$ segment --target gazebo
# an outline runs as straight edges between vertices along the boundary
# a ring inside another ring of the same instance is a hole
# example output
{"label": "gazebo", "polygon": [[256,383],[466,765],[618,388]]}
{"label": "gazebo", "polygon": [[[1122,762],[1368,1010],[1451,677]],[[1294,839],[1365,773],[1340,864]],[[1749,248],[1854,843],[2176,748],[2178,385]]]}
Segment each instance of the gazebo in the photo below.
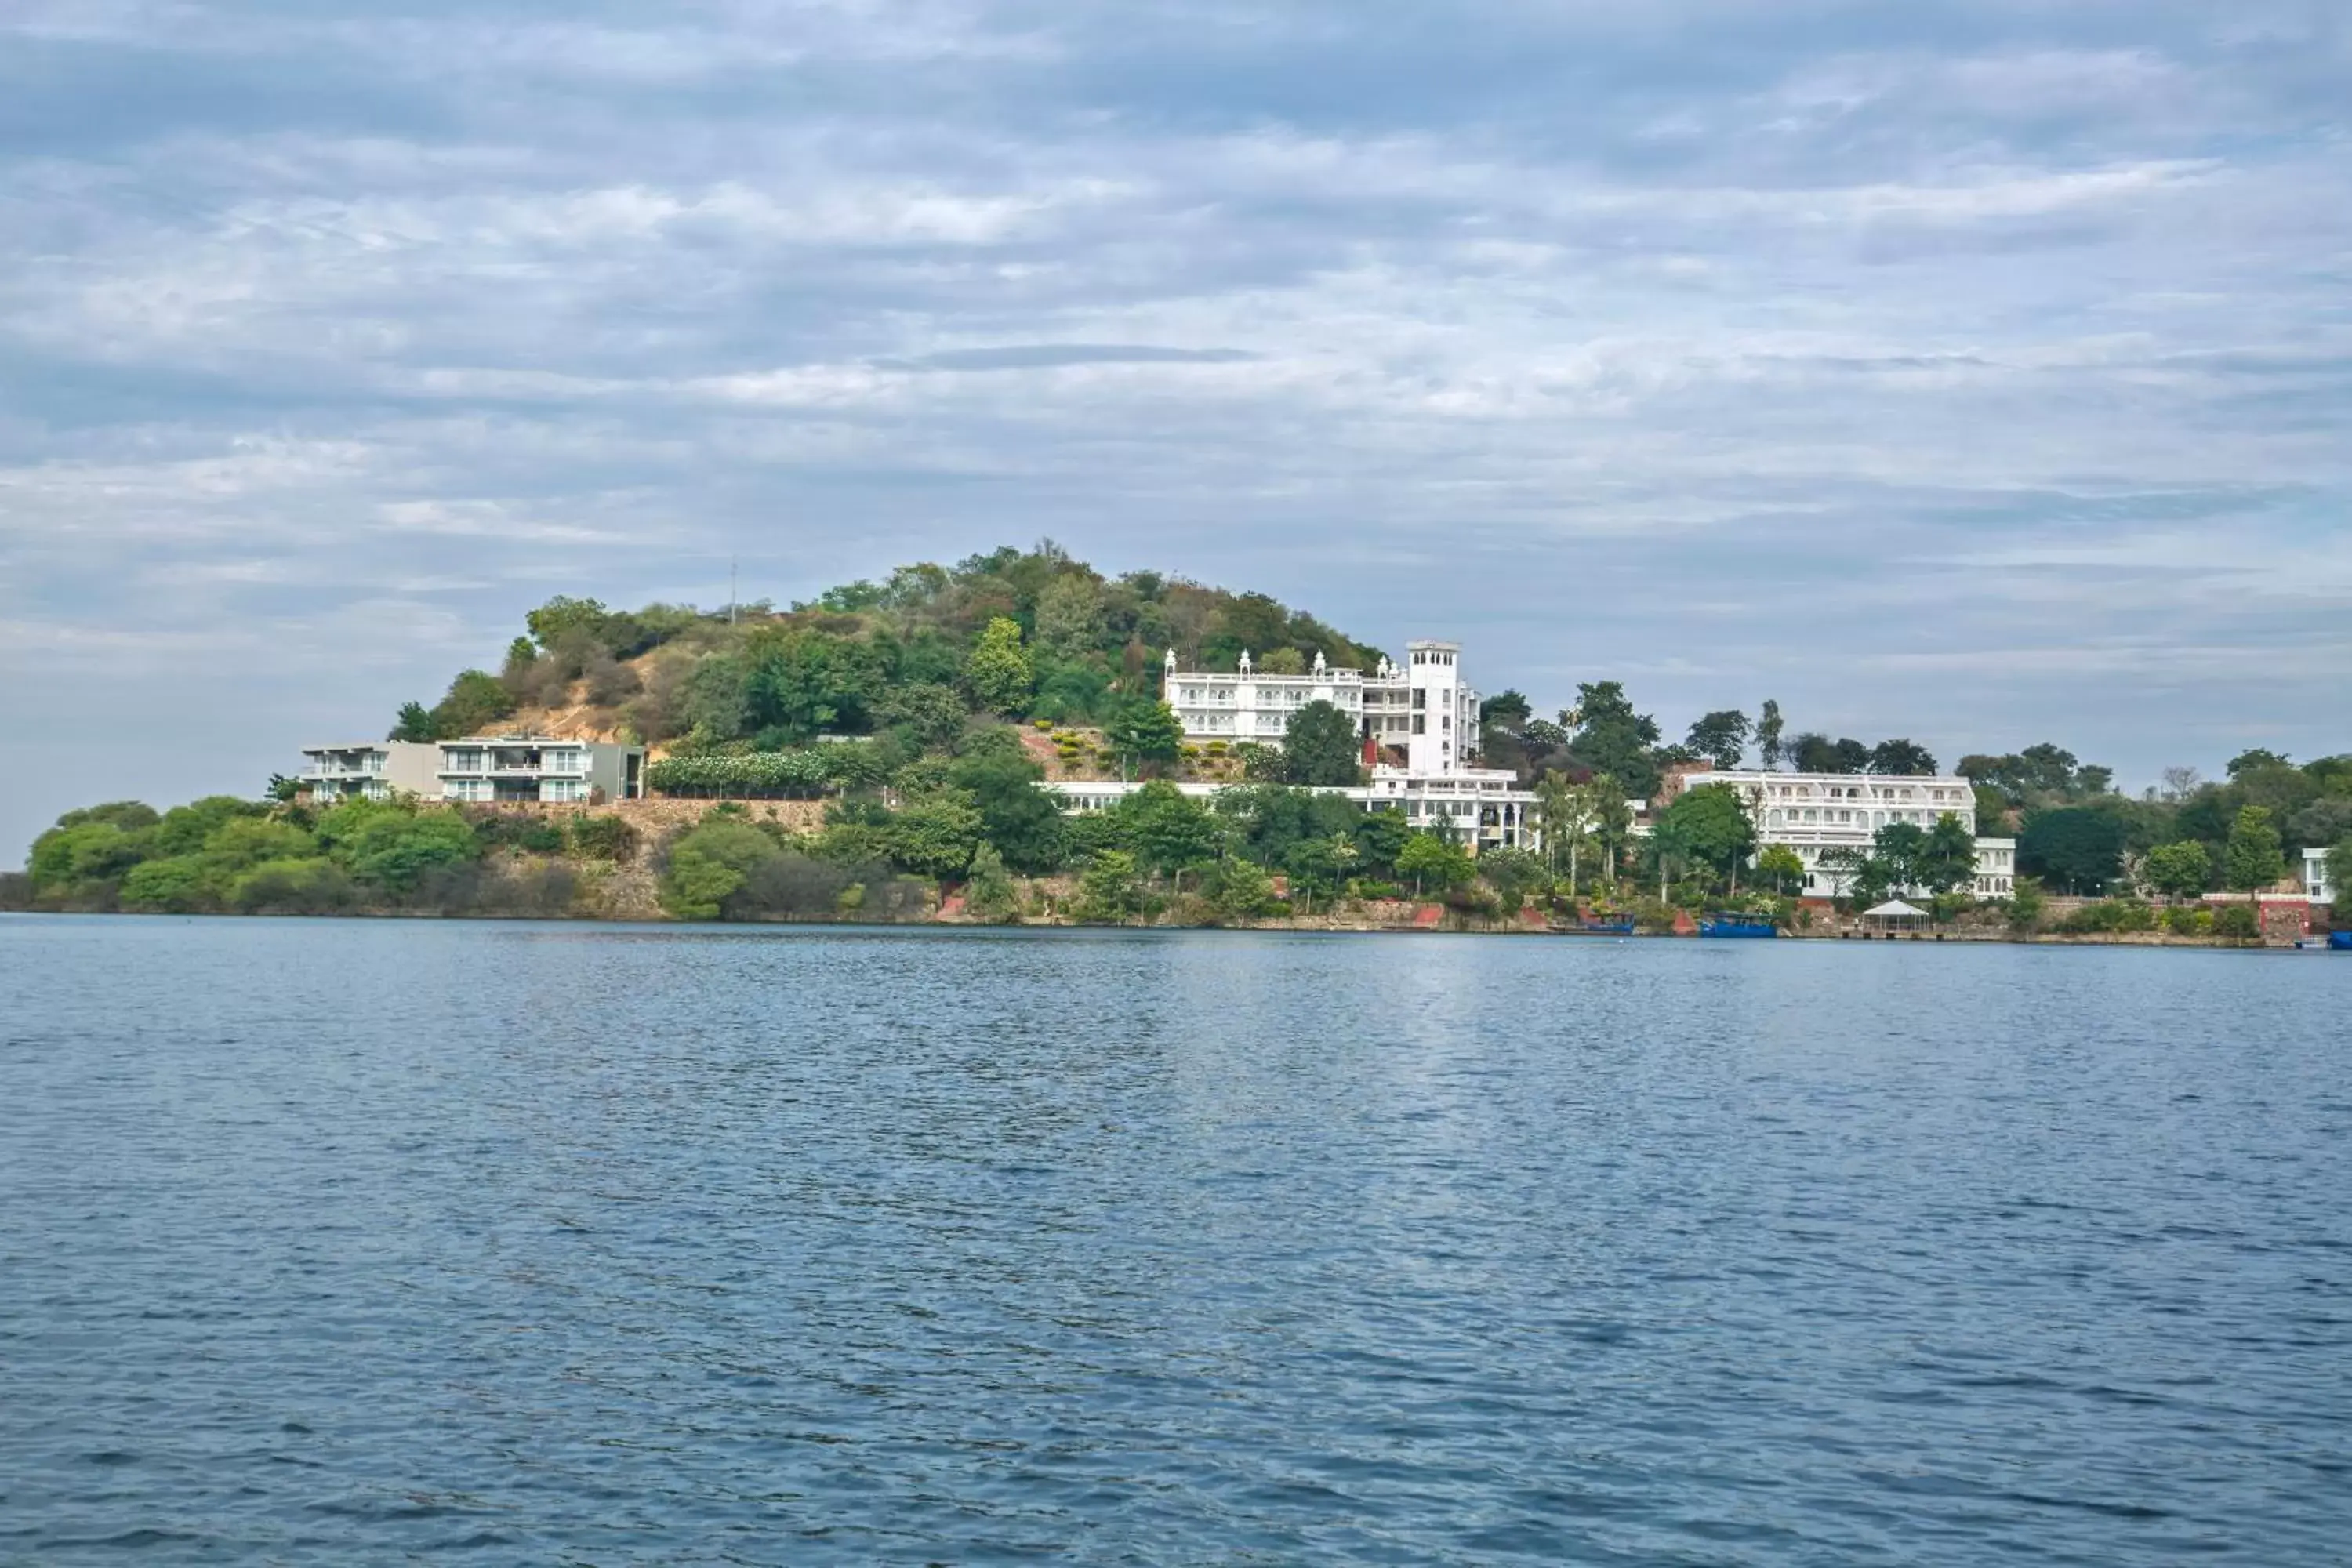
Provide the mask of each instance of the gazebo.
{"label": "gazebo", "polygon": [[1893,900],[1864,911],[1862,919],[1865,930],[1888,932],[1918,931],[1931,922],[1928,912],[1901,900]]}

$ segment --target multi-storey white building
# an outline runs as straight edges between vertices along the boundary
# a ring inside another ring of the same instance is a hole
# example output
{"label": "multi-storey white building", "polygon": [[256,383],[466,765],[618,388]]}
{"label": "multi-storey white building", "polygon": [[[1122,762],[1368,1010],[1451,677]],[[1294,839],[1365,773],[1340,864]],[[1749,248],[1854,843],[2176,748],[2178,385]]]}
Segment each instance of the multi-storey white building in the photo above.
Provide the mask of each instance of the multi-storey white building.
{"label": "multi-storey white building", "polygon": [[[1724,784],[1738,788],[1756,826],[1759,844],[1792,849],[1806,867],[1804,895],[1827,898],[1841,892],[1845,879],[1822,866],[1822,857],[1831,849],[1869,850],[1880,827],[1901,821],[1928,829],[1944,815],[1953,815],[1974,837],[1976,826],[1975,796],[1970,780],[1957,776],[1831,774],[1708,769],[1703,766],[1679,768],[1670,773],[1661,794],[1662,804],[1697,784]],[[2007,898],[2013,889],[2016,843],[2011,838],[1977,837],[1975,891],[1981,898]]]}
{"label": "multi-storey white building", "polygon": [[1182,671],[1174,648],[1166,655],[1165,696],[1190,740],[1280,744],[1292,716],[1310,702],[1326,701],[1349,716],[1369,743],[1403,750],[1407,772],[1433,776],[1465,763],[1476,752],[1480,695],[1461,679],[1459,643],[1423,639],[1408,644],[1408,662],[1401,667],[1383,657],[1371,673],[1331,669],[1319,651],[1309,674],[1284,675],[1256,672],[1250,653],[1244,651],[1236,672]]}
{"label": "multi-storey white building", "polygon": [[400,795],[465,803],[533,802],[563,803],[641,796],[646,754],[644,747],[540,737],[504,736],[432,742],[364,742],[305,748],[306,765],[297,781],[305,795],[317,803],[356,797],[383,800]]}
{"label": "multi-storey white building", "polygon": [[[1166,657],[1165,695],[1191,740],[1281,744],[1293,714],[1312,701],[1327,701],[1354,721],[1371,770],[1369,784],[1328,789],[1370,809],[1397,809],[1413,827],[1440,832],[1476,849],[1536,847],[1535,795],[1519,788],[1514,773],[1475,767],[1480,696],[1463,680],[1458,643],[1421,639],[1408,644],[1408,662],[1398,666],[1383,657],[1372,673],[1330,669],[1319,652],[1308,675],[1259,675],[1245,652],[1236,672],[1182,671],[1172,648]],[[1109,781],[1050,784],[1076,811],[1104,810],[1143,786]],[[1186,794],[1206,798],[1228,786],[1205,784],[1180,785]]]}
{"label": "multi-storey white building", "polygon": [[2311,847],[2303,851],[2303,883],[2310,902],[2332,905],[2336,902],[2336,892],[2329,877],[2329,849]]}
{"label": "multi-storey white building", "polygon": [[387,799],[396,794],[437,796],[440,793],[438,774],[440,750],[436,744],[420,742],[380,742],[304,747],[306,764],[295,782],[309,800],[322,804],[347,798]]}
{"label": "multi-storey white building", "polygon": [[642,795],[646,752],[644,747],[545,737],[499,735],[440,742],[438,775],[442,798],[455,802],[483,803],[519,802],[585,803],[596,799],[633,798]]}

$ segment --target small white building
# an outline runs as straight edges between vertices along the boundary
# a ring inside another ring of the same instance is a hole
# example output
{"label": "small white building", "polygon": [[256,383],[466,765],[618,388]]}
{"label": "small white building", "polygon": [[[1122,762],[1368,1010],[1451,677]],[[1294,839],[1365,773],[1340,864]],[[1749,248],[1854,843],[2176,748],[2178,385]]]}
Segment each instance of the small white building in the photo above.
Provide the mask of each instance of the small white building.
{"label": "small white building", "polygon": [[383,801],[399,794],[438,797],[440,747],[429,742],[374,742],[303,747],[306,763],[295,780],[302,795],[314,804],[329,804],[352,797]]}
{"label": "small white building", "polygon": [[2315,904],[2335,905],[2336,892],[2329,877],[2329,849],[2322,847],[2307,847],[2303,852],[2302,881],[2309,900]]}
{"label": "small white building", "polygon": [[1845,879],[1822,865],[1822,857],[1832,849],[1869,851],[1880,828],[1898,821],[1930,829],[1945,814],[1955,816],[1975,839],[1975,895],[1993,900],[2010,897],[2014,886],[2016,841],[2011,838],[1976,837],[1975,791],[1969,779],[1953,775],[1826,774],[1710,769],[1703,766],[1675,769],[1661,790],[1662,805],[1695,784],[1723,784],[1738,788],[1754,821],[1760,847],[1780,846],[1793,850],[1807,868],[1801,894],[1823,899],[1842,893]]}
{"label": "small white building", "polygon": [[438,743],[440,797],[452,802],[489,804],[531,802],[576,803],[639,797],[643,793],[646,750],[640,746],[533,736],[477,737]]}

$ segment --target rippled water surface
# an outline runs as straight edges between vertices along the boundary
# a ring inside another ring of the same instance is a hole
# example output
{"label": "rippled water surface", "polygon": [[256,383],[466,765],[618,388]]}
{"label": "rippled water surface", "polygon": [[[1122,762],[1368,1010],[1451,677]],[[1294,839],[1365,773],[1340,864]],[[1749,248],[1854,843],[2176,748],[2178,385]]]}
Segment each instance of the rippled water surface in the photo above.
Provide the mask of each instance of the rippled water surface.
{"label": "rippled water surface", "polygon": [[411,923],[0,919],[0,1563],[2338,1563],[2352,1551],[2352,963],[2325,955],[1454,938],[674,930]]}

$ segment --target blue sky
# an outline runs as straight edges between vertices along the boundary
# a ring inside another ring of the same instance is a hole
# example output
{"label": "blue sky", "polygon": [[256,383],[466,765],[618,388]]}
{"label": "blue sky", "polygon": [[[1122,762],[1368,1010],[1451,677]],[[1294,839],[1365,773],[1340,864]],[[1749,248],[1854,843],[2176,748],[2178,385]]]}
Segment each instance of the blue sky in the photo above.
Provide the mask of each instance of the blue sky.
{"label": "blue sky", "polygon": [[587,3],[14,0],[0,20],[0,839],[18,844],[69,804],[254,788],[307,742],[380,733],[395,705],[496,656],[527,608],[553,593],[718,602],[736,556],[748,595],[791,599],[843,578],[1049,535],[1108,570],[1150,566],[1276,593],[1369,639],[1462,636],[1478,680],[1559,706],[1580,679],[1617,678],[1674,730],[1705,709],[1780,699],[1793,729],[1920,739],[1945,758],[2054,739],[2140,783],[2263,742],[2305,756],[2352,749],[2352,16],[2326,0],[2048,0],[1234,3],[1224,0]]}

